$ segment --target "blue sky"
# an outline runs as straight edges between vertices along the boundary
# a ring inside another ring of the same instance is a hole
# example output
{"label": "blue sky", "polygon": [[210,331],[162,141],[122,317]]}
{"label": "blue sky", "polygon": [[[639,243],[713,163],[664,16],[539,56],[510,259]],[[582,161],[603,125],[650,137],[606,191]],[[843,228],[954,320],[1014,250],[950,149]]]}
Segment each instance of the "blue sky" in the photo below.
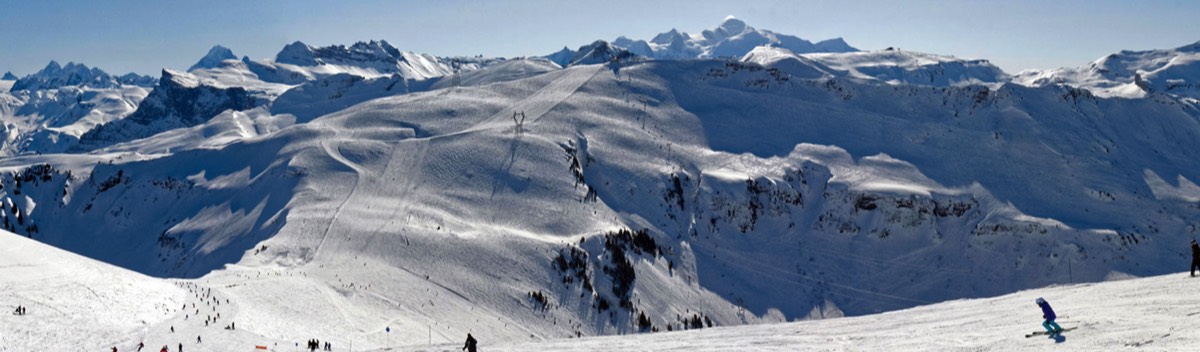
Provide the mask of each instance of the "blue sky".
{"label": "blue sky", "polygon": [[840,36],[853,46],[869,50],[889,47],[989,60],[1011,73],[1030,68],[1076,67],[1116,51],[1172,48],[1200,41],[1200,1],[1074,1],[938,1],[934,0],[824,1],[773,0],[709,1],[546,0],[480,1],[458,0],[430,1],[189,1],[26,1],[0,0],[0,72],[10,70],[21,76],[37,71],[50,60],[81,62],[114,73],[134,72],[157,75],[160,67],[186,69],[217,43],[231,48],[236,55],[268,59],[286,44],[298,40],[314,45],[347,44],[362,40],[385,39],[404,50],[440,55],[530,56],[547,54],[567,45],[574,48],[596,39],[611,39],[623,35],[642,40],[675,27],[691,33],[714,27],[730,14],[753,26],[816,41]]}

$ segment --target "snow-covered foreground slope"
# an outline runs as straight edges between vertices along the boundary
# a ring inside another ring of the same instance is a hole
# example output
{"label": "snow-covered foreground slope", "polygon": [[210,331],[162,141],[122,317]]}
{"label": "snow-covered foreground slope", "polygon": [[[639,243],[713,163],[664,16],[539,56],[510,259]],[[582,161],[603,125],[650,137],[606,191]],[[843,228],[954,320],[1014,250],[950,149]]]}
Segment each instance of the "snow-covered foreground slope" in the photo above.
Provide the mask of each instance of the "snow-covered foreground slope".
{"label": "snow-covered foreground slope", "polygon": [[[135,334],[143,335],[152,327],[170,319],[181,308],[187,292],[164,280],[153,278],[83,257],[4,231],[0,231],[0,306],[7,310],[0,317],[0,351],[13,351],[98,350],[103,343],[126,339]],[[18,305],[26,307],[27,314],[22,316],[11,314]]]}
{"label": "snow-covered foreground slope", "polygon": [[[1056,286],[1019,292],[994,298],[959,300],[874,315],[792,323],[728,327],[681,332],[555,340],[515,344],[483,344],[487,351],[878,351],[1139,351],[1191,351],[1200,343],[1200,332],[1195,329],[1195,318],[1200,315],[1200,278],[1188,278],[1186,272],[1139,279],[1091,284]],[[1078,328],[1056,339],[1045,336],[1023,337],[1031,332],[1043,331],[1040,308],[1034,304],[1036,297],[1044,297],[1061,317],[1056,321],[1064,328]],[[430,349],[414,347],[402,350],[422,351],[426,350],[453,351],[460,346],[448,345]]]}
{"label": "snow-covered foreground slope", "polygon": [[[423,284],[410,273],[383,268],[374,262],[340,265],[337,270],[375,271],[381,282],[395,280],[388,288],[397,301],[366,304],[372,297],[356,297],[356,288],[343,281],[327,287],[312,286],[310,275],[294,269],[233,267],[198,280],[169,280],[152,278],[117,268],[5,232],[0,232],[0,306],[12,311],[18,304],[27,308],[27,315],[0,314],[0,351],[101,351],[113,346],[131,352],[140,341],[153,351],[165,344],[174,352],[181,343],[186,351],[248,351],[261,344],[273,351],[293,351],[311,338],[332,343],[335,351],[458,351],[465,333],[449,330],[437,320],[411,321],[407,310],[421,310],[425,304],[472,304],[452,296],[424,303],[407,301],[402,298],[439,287]],[[1159,350],[1168,351],[1191,350],[1200,340],[1200,333],[1192,328],[1194,317],[1200,314],[1200,279],[1177,273],[1162,276],[1091,284],[1052,286],[990,298],[957,300],[874,315],[821,320],[602,337],[536,339],[517,343],[488,327],[513,323],[495,319],[480,307],[446,319],[467,324],[484,351],[855,351],[859,350],[918,351],[1041,351],[1049,349],[1076,351]],[[1044,297],[1056,308],[1063,328],[1078,328],[1055,340],[1042,335],[1025,339],[1024,335],[1041,329],[1040,310],[1033,303],[1035,297]],[[315,310],[319,319],[309,316]]]}

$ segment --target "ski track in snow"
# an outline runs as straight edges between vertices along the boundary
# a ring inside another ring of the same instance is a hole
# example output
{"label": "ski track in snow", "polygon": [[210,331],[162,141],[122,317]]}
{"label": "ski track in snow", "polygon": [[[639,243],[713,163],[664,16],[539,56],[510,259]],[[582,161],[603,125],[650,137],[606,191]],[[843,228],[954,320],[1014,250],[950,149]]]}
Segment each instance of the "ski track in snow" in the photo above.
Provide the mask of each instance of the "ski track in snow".
{"label": "ski track in snow", "polygon": [[345,133],[343,129],[334,128],[335,134],[333,138],[324,139],[320,143],[326,154],[338,162],[350,168],[355,174],[354,183],[351,187],[350,191],[338,206],[322,234],[322,237],[313,252],[309,261],[313,260],[320,253],[321,249],[328,238],[330,231],[338,220],[340,215],[348,202],[355,197],[359,185],[362,181],[364,177],[369,177],[368,171],[358,164],[351,161],[341,154],[337,146],[331,147],[330,143],[339,143],[345,139],[341,135]]}
{"label": "ski track in snow", "polygon": [[514,113],[526,113],[525,118],[529,120],[523,123],[531,123],[535,122],[552,109],[577,92],[582,86],[593,78],[596,74],[604,69],[606,65],[593,65],[582,67],[577,67],[565,70],[564,76],[555,80],[530,96],[495,114],[485,119],[475,126],[463,131],[465,133],[488,129],[500,128],[513,126],[506,120],[511,120]]}
{"label": "ski track in snow", "polygon": [[[929,351],[1111,351],[1134,350],[1170,351],[1191,350],[1200,342],[1200,332],[1193,328],[1192,318],[1200,314],[1200,279],[1178,274],[1100,283],[1044,287],[991,298],[957,300],[874,315],[798,322],[709,328],[697,330],[506,343],[485,334],[475,333],[483,351]],[[185,351],[222,351],[253,350],[253,345],[266,345],[273,351],[290,351],[310,337],[334,342],[335,351],[347,351],[354,336],[294,336],[294,340],[260,336],[238,295],[226,289],[254,284],[301,308],[317,302],[296,301],[300,296],[286,295],[287,286],[274,286],[292,280],[294,274],[262,269],[235,269],[223,277],[192,280],[155,279],[116,268],[7,233],[0,233],[0,266],[7,274],[0,277],[0,304],[10,309],[19,304],[28,307],[29,315],[0,314],[0,351],[107,350],[111,345],[130,352],[138,342],[144,342],[148,351],[167,344],[173,352],[182,342]],[[453,342],[461,337],[439,333],[440,344],[403,344],[356,346],[355,351],[458,351],[462,344]],[[1056,339],[1045,336],[1023,337],[1041,330],[1041,311],[1034,303],[1035,297],[1045,297],[1062,317],[1057,321],[1065,328],[1077,328]],[[380,321],[378,329],[399,324],[401,317]],[[334,307],[339,315],[353,318],[352,307]],[[215,317],[220,312],[220,318],[205,327],[203,317]],[[392,304],[403,304],[383,295],[376,297]],[[223,329],[232,322],[241,322],[234,331]],[[327,288],[322,295],[338,295]],[[204,341],[195,343],[198,334]]]}
{"label": "ski track in snow", "polygon": [[[1150,185],[1153,194],[1187,194],[1190,148],[1142,164],[1138,154],[1160,154],[1174,143],[1194,141],[1192,113],[1145,100],[1097,100],[1069,103],[1061,87],[1019,88],[876,86],[851,80],[773,81],[734,62],[650,62],[628,65],[617,78],[604,74],[609,65],[576,66],[487,88],[467,87],[392,96],[362,89],[335,104],[314,99],[316,107],[344,109],[293,127],[316,134],[247,132],[248,117],[209,127],[213,133],[239,132],[210,148],[243,147],[246,140],[277,142],[292,151],[308,188],[270,194],[296,197],[282,209],[284,228],[221,250],[217,263],[234,263],[194,281],[154,279],[0,235],[0,305],[30,304],[33,316],[0,318],[0,351],[128,348],[140,338],[174,347],[202,332],[206,343],[186,346],[188,351],[229,351],[263,343],[281,352],[310,337],[334,340],[336,351],[358,341],[360,350],[458,350],[463,333],[474,332],[486,351],[562,350],[782,350],[1186,350],[1197,344],[1198,334],[1189,332],[1200,301],[1192,298],[1200,280],[1181,280],[1177,274],[1128,281],[1042,288],[991,298],[951,301],[881,314],[818,321],[714,328],[695,331],[556,340],[571,333],[618,334],[632,331],[631,318],[598,312],[575,286],[563,285],[550,260],[555,253],[615,226],[650,227],[661,244],[688,248],[676,258],[631,256],[639,278],[632,292],[659,328],[682,312],[701,312],[727,324],[802,318],[807,307],[781,307],[819,295],[803,290],[823,284],[823,309],[879,309],[881,300],[925,305],[944,292],[952,298],[1066,281],[1056,265],[1088,249],[1094,264],[1087,281],[1129,269],[1162,274],[1175,253],[1169,250],[1195,212],[1174,209],[1145,223],[1165,233],[1138,248],[1139,223],[1131,233],[1035,231],[977,235],[948,215],[926,228],[923,215],[905,219],[899,206],[874,212],[856,207],[854,196],[883,195],[882,203],[966,194],[995,227],[1023,225],[1008,216],[1054,225],[1059,217],[1085,225],[1109,225],[1099,211],[1130,218],[1151,214],[1160,201],[1139,193],[1142,180],[1114,177],[1103,160],[1137,165],[1158,180],[1179,178],[1179,188],[1165,181]],[[204,186],[194,191],[133,188],[176,175],[145,169],[143,164],[125,161],[104,170],[122,168],[134,178],[100,197],[98,222],[99,243],[118,231],[157,233],[154,227],[194,215],[185,209],[168,215],[121,212],[154,198],[189,197],[187,206],[208,207]],[[793,190],[781,175],[808,161],[826,168],[843,188],[805,190],[806,206],[784,208],[737,234],[732,228],[744,209],[734,207],[759,196],[740,197],[749,181],[764,181],[778,191]],[[194,303],[201,288],[232,300],[221,306],[222,321],[244,321],[236,332],[201,328],[172,307]],[[1074,330],[1061,341],[1022,337],[1040,328],[1032,298],[1046,296]],[[1095,127],[1074,122],[1102,117],[1116,120],[1105,128],[1148,125],[1156,134],[1117,143],[1116,133],[1053,134]],[[561,155],[567,142],[582,150],[579,139],[591,144],[582,156],[598,160],[573,187]],[[663,179],[678,172],[696,181],[679,213],[665,200]],[[60,208],[40,198],[36,216],[80,214],[81,200]],[[222,183],[253,198],[256,194],[258,174]],[[1006,171],[1036,164],[1088,164],[1096,159],[1096,168],[1037,169],[1028,174]],[[545,289],[556,307],[537,311],[524,295]],[[941,257],[972,247],[984,260],[941,263]],[[953,170],[965,159],[1013,179]],[[856,227],[846,235],[812,227],[821,218]],[[7,160],[15,170],[43,159],[58,165],[68,158],[28,156],[33,161]],[[580,201],[580,182],[601,192],[594,204]],[[938,184],[934,179],[988,184],[965,190]],[[35,185],[16,201],[33,214]],[[72,170],[83,171],[108,160],[94,154]],[[67,249],[77,227],[51,234]],[[985,146],[953,155],[937,154],[947,146]],[[1030,180],[1065,169],[1070,176],[1039,183]],[[801,270],[803,254],[824,258],[808,271]],[[1015,265],[1021,270],[1001,275],[981,271]],[[1077,181],[1088,186],[1095,203],[1079,195]],[[232,165],[201,165],[194,172],[214,172]],[[1122,242],[1119,249],[1089,242],[1100,239]],[[692,239],[678,236],[680,214]],[[244,253],[260,241],[272,251]],[[877,256],[859,255],[854,248],[887,252]],[[174,132],[187,137],[206,129],[198,127]],[[605,258],[595,240],[588,255]],[[1080,107],[1113,110],[1088,116]],[[906,269],[922,276],[888,278]],[[942,226],[959,235],[943,242]],[[168,149],[145,159],[175,157]],[[152,239],[136,245],[159,252]],[[915,230],[889,224],[916,221]],[[525,115],[524,123],[509,122],[515,112]],[[1027,217],[1013,203],[1033,208]],[[1100,156],[1112,147],[1121,157]],[[419,346],[426,333],[435,345]],[[611,282],[596,281],[606,295]],[[378,126],[412,131],[373,131]],[[708,210],[713,229],[703,230]],[[853,68],[861,80],[875,79]]]}

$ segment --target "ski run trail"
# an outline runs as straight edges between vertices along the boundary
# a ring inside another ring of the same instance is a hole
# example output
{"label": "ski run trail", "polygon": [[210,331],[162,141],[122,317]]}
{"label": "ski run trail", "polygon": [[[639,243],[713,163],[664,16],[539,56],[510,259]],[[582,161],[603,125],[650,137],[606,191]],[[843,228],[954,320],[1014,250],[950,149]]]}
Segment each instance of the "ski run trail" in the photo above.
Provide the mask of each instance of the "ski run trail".
{"label": "ski run trail", "polygon": [[[874,315],[795,322],[710,328],[698,330],[496,344],[484,333],[476,333],[482,351],[977,351],[1193,351],[1200,338],[1195,322],[1200,316],[1200,279],[1180,273],[1119,281],[1046,287],[990,298],[957,300]],[[157,279],[121,269],[5,232],[0,237],[0,305],[11,310],[0,317],[0,351],[107,351],[115,345],[120,351],[133,351],[140,341],[151,351],[166,345],[175,352],[181,343],[185,351],[252,351],[259,345],[273,351],[294,351],[303,346],[306,336],[287,339],[264,337],[259,326],[305,324],[284,314],[269,315],[245,303],[256,301],[244,293],[288,292],[296,274],[287,270],[231,270],[193,280]],[[433,326],[426,328],[432,344],[408,345],[354,342],[355,336],[311,336],[333,345],[335,351],[459,351],[462,337],[437,335]],[[1078,328],[1058,338],[1022,336],[1041,329],[1040,309],[1033,303],[1036,297],[1045,297],[1059,313],[1063,328]],[[313,292],[273,296],[295,306],[316,306]],[[10,314],[18,304],[27,308],[26,316]],[[252,290],[234,288],[251,284]],[[350,310],[330,314],[354,314]],[[225,329],[233,322],[237,330]]]}

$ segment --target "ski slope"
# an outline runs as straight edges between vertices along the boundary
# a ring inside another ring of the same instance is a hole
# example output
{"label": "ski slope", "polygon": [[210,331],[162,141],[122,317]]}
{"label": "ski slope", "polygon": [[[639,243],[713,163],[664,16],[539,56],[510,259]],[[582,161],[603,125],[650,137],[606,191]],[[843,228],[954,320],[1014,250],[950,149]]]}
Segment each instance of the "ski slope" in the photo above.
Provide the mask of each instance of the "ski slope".
{"label": "ski slope", "polygon": [[[32,274],[16,271],[6,305],[49,301],[55,292],[72,295],[71,311],[26,325],[39,346],[57,343],[45,337],[87,321],[115,321],[85,328],[63,348],[101,349],[145,339],[152,345],[185,343],[200,334],[207,342],[189,350],[232,350],[258,343],[283,349],[313,337],[371,351],[397,346],[455,349],[467,332],[498,349],[675,348],[679,334],[643,335],[615,340],[570,338],[682,329],[691,319],[722,327],[761,324],[765,327],[687,333],[719,350],[771,340],[763,348],[807,342],[847,349],[946,343],[945,349],[991,349],[1037,327],[1027,290],[1059,284],[1174,273],[1188,255],[1185,243],[1199,233],[1200,103],[1186,93],[1190,48],[1127,56],[1137,62],[1179,58],[1157,77],[1174,90],[1131,96],[1109,96],[1052,81],[1020,83],[985,61],[895,50],[816,54],[771,47],[729,47],[750,52],[739,59],[627,60],[622,49],[599,40],[565,69],[547,60],[416,57],[382,42],[315,48],[296,42],[272,60],[236,60],[220,47],[190,73],[167,70],[154,91],[132,86],[125,95],[101,94],[70,111],[107,113],[51,118],[10,113],[33,99],[0,92],[0,113],[25,122],[5,125],[11,141],[47,121],[107,137],[70,155],[43,148],[0,160],[0,227],[128,271],[105,266],[22,287]],[[61,258],[65,268],[93,265],[14,239],[13,267],[54,265],[41,258]],[[1121,335],[1132,322],[1095,320],[1067,336],[1087,335],[1162,344],[1161,334]],[[1111,304],[1052,290],[1088,290],[1081,286],[1037,290],[1070,317],[1088,317],[1086,309]],[[749,43],[764,35],[735,20],[705,42]],[[72,86],[20,94],[45,95],[47,107],[66,102]],[[102,309],[89,305],[88,294],[114,301]],[[921,340],[927,330],[943,333],[940,340]],[[223,315],[212,327],[203,320],[216,313]],[[191,314],[171,309],[195,304]],[[825,322],[781,323],[843,317]]]}
{"label": "ski slope", "polygon": [[[1116,275],[1150,276],[1174,271],[1197,211],[1172,197],[1187,199],[1188,187],[1161,180],[1196,177],[1196,149],[1176,147],[1200,135],[1200,124],[1175,100],[1131,100],[1088,97],[1062,87],[932,87],[829,78],[801,79],[750,62],[693,60],[584,65],[529,75],[492,71],[513,80],[478,79],[481,84],[393,94],[355,103],[329,99],[334,112],[301,122],[263,108],[221,114],[203,123],[79,155],[34,155],[0,161],[9,216],[25,213],[39,228],[34,237],[58,247],[154,276],[208,279],[252,315],[245,322],[266,338],[285,341],[307,336],[355,336],[364,347],[438,339],[451,343],[469,331],[489,336],[492,341],[520,341],[636,332],[635,317],[645,313],[654,328],[681,327],[681,317],[702,316],[722,326],[872,314],[954,299],[992,296],[1071,280],[1098,281]],[[614,231],[646,231],[654,246],[612,245]],[[377,84],[359,79],[344,91],[370,97]],[[635,275],[625,284],[613,268],[625,264]],[[559,258],[580,253],[570,273]],[[278,299],[281,290],[302,301],[293,305]],[[510,119],[514,112],[527,115],[520,127]],[[275,284],[256,282],[261,274],[277,279]],[[18,187],[15,176],[34,172]],[[45,163],[55,168],[44,172],[32,168]]]}
{"label": "ski slope", "polygon": [[[881,314],[803,322],[717,328],[680,332],[546,341],[534,343],[485,345],[487,351],[617,351],[978,351],[1186,351],[1195,349],[1200,340],[1194,321],[1200,314],[1200,278],[1189,278],[1186,272],[1160,276],[1102,283],[1056,286],[1019,292],[999,297],[951,301]],[[1033,302],[1038,297],[1044,297],[1061,317],[1056,321],[1065,328],[1078,327],[1056,339],[1045,336],[1023,337],[1031,332],[1042,331],[1041,309]],[[456,350],[455,346],[445,346],[445,351]]]}
{"label": "ski slope", "polygon": [[[325,303],[333,296],[345,295],[350,289],[315,289],[304,284],[306,275],[287,270],[256,270],[234,267],[213,276],[194,280],[170,280],[150,278],[4,232],[0,234],[0,306],[11,309],[18,305],[27,306],[27,316],[0,315],[0,351],[106,350],[113,346],[128,352],[140,341],[152,350],[167,344],[174,352],[181,343],[186,351],[225,351],[252,350],[255,345],[268,346],[271,351],[294,351],[296,344],[315,338],[332,343],[336,351],[458,351],[464,335],[434,331],[438,326],[403,325],[394,320],[378,322],[380,331],[390,327],[392,332],[355,333],[332,326],[306,332],[307,328],[321,323],[293,313],[309,309],[328,309]],[[1047,351],[1190,350],[1200,339],[1191,322],[1200,314],[1200,278],[1189,278],[1185,272],[1160,276],[1098,283],[1050,286],[989,298],[956,300],[880,314],[799,322],[711,328],[699,330],[597,337],[544,339],[522,342],[505,341],[484,329],[472,330],[484,351],[645,351],[878,351]],[[1056,340],[1045,336],[1023,337],[1040,329],[1040,310],[1033,302],[1036,297],[1047,298],[1060,316],[1059,322],[1064,328],[1077,327]],[[331,318],[368,319],[377,306],[339,306],[328,314]],[[204,319],[220,312],[221,318],[205,327]],[[474,313],[453,318],[469,322]],[[397,272],[379,272],[380,276],[405,275]],[[275,336],[281,331],[292,331],[289,336]],[[224,329],[235,321],[237,330]]]}

